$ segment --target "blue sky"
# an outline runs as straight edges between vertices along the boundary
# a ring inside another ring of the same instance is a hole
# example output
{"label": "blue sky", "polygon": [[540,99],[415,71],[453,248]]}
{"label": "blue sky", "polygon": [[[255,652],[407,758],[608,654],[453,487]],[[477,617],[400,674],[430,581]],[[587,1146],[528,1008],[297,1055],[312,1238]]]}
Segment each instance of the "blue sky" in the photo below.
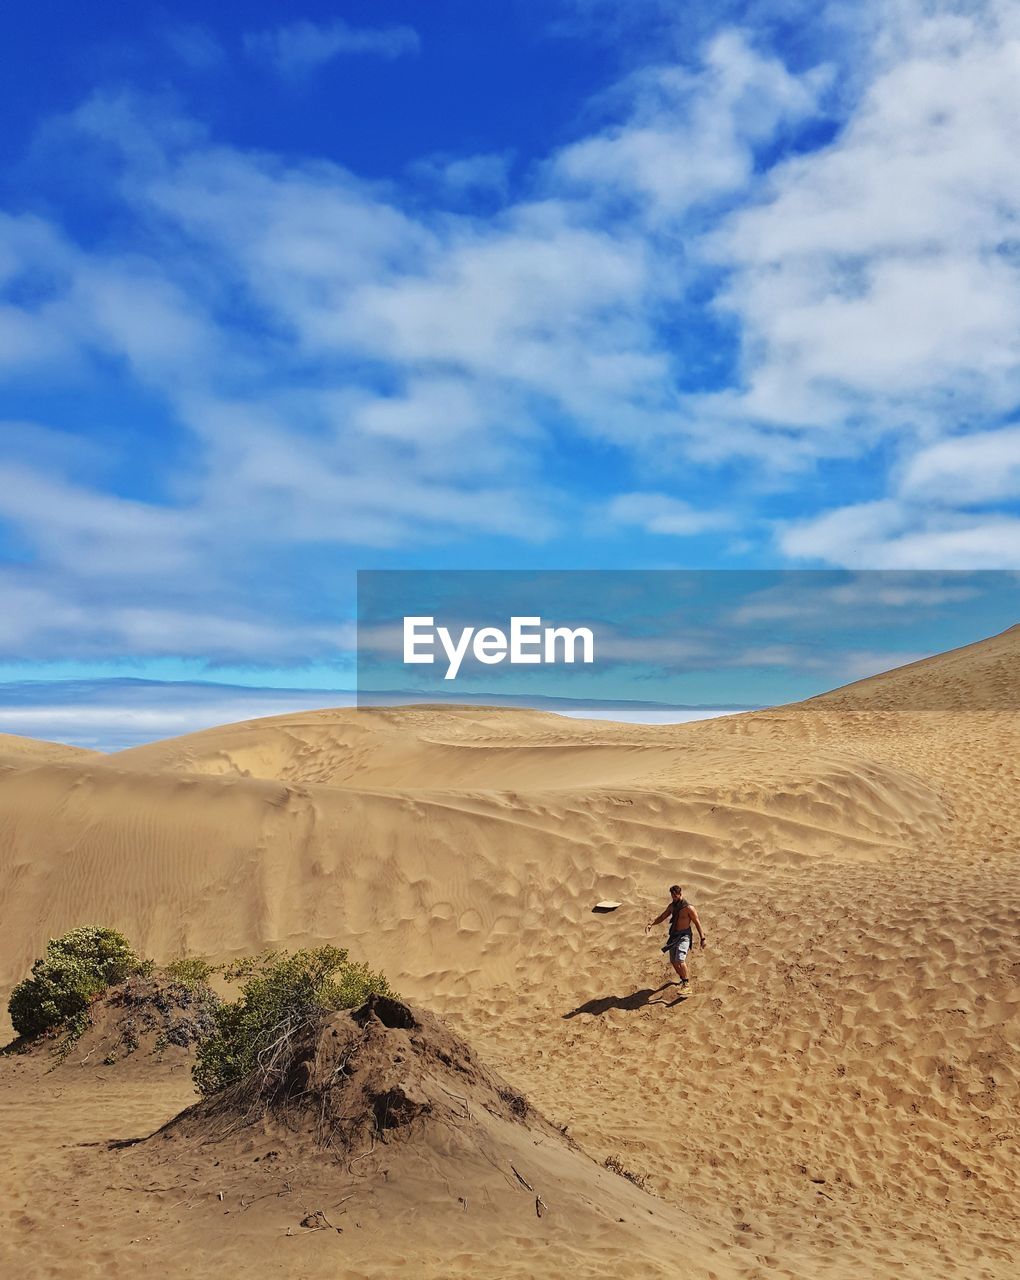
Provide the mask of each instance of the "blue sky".
{"label": "blue sky", "polygon": [[[358,574],[358,696],[363,704],[390,701],[394,691],[484,699],[488,694],[709,707],[761,707],[794,701],[1006,630],[1020,614],[1020,575],[1002,571],[754,571],[371,571]],[[477,661],[465,629],[495,628],[507,637],[512,617],[541,619],[527,623],[531,655],[541,655],[543,627],[588,628],[593,639],[587,659],[579,646],[570,662]],[[407,663],[405,618],[418,618],[419,654],[430,661]],[[1007,709],[1001,690],[982,709]],[[446,627],[446,643],[436,635],[437,627]]]}
{"label": "blue sky", "polygon": [[340,4],[7,5],[0,22],[4,60],[0,161],[0,680],[116,677],[350,689],[356,568],[1017,568],[1020,563],[1020,177],[1013,138],[1020,101],[1020,18],[1014,4],[668,4],[658,0]]}

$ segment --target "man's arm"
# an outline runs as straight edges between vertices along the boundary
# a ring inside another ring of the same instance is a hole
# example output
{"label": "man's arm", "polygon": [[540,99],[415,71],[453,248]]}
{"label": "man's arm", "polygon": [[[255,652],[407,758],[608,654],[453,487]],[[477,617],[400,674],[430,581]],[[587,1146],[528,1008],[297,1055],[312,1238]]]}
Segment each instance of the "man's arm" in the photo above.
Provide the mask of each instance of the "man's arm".
{"label": "man's arm", "polygon": [[655,919],[646,925],[646,931],[657,925],[665,921],[667,917],[671,914],[672,907],[671,905],[666,907],[664,911]]}
{"label": "man's arm", "polygon": [[690,917],[698,932],[702,949],[705,945],[706,936],[704,932],[697,912],[694,907],[690,907]]}

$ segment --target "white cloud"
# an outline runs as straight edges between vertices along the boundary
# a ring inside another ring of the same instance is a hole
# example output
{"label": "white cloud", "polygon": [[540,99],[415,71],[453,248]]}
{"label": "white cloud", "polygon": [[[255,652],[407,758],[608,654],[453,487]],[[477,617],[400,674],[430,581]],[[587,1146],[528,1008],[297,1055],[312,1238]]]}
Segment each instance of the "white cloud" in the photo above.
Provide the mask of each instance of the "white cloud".
{"label": "white cloud", "polygon": [[923,611],[973,599],[981,593],[979,585],[952,574],[940,575],[929,570],[922,573],[867,571],[832,582],[813,573],[785,575],[775,584],[750,594],[728,617],[733,626],[757,627],[768,622],[799,623],[829,630],[835,615],[848,625],[875,624],[880,618],[883,625],[913,624]]}
{"label": "white cloud", "polygon": [[[496,219],[409,217],[382,193],[330,164],[280,166],[264,157],[193,146],[172,162],[147,163],[129,175],[124,194],[140,211],[165,217],[214,253],[218,270],[236,279],[264,312],[314,358],[367,358],[417,372],[429,365],[470,387],[477,379],[515,389],[518,396],[549,396],[596,431],[629,439],[669,398],[669,359],[657,346],[644,301],[673,286],[670,272],[653,270],[653,259],[639,237],[616,235],[579,221],[573,208],[556,198],[513,206]],[[133,131],[106,111],[99,126],[115,142]],[[531,413],[518,404],[516,418],[526,420]]]}
{"label": "white cloud", "polygon": [[136,590],[136,598],[125,597],[112,582],[99,583],[50,569],[21,566],[0,571],[0,652],[15,658],[37,661],[55,655],[69,655],[80,661],[130,655],[149,657],[191,657],[221,662],[236,660],[256,663],[325,661],[354,648],[356,637],[354,624],[341,618],[334,622],[275,618],[259,600],[241,599],[224,584],[218,596],[207,584],[189,596],[175,583],[172,592],[164,589],[166,578],[152,577],[149,588]]}
{"label": "white cloud", "polygon": [[498,379],[473,379],[437,374],[409,377],[402,390],[390,396],[364,395],[353,397],[344,391],[327,394],[323,402],[338,416],[345,413],[353,427],[366,438],[412,451],[423,475],[453,477],[470,474],[478,478],[510,473],[521,466],[522,451],[534,447],[539,433],[527,414],[521,412],[520,400]]}
{"label": "white cloud", "polygon": [[44,363],[65,376],[80,376],[82,360],[91,352],[116,355],[131,364],[133,374],[143,382],[180,384],[184,376],[225,360],[217,328],[184,283],[167,278],[165,267],[151,257],[87,253],[76,246],[55,227],[34,217],[10,218],[0,216],[0,288],[10,288],[18,301],[0,306],[0,365],[6,363],[12,371]]}
{"label": "white cloud", "polygon": [[353,26],[340,18],[331,22],[318,24],[305,20],[271,30],[249,33],[244,38],[245,49],[251,56],[269,64],[282,76],[289,79],[303,78],[339,56],[368,54],[390,59],[418,51],[420,43],[417,33],[408,26],[364,27]]}
{"label": "white cloud", "polygon": [[505,198],[509,188],[509,173],[514,157],[511,152],[490,152],[458,157],[450,154],[434,154],[415,162],[409,169],[413,176],[432,185],[442,194],[459,197],[485,195],[497,198]]}
{"label": "white cloud", "polygon": [[934,502],[949,506],[990,503],[1014,500],[1020,493],[1020,425],[999,430],[980,432],[940,442],[919,451],[908,460],[900,484],[900,492],[910,500]]}
{"label": "white cloud", "polygon": [[78,365],[77,344],[62,320],[59,297],[67,287],[69,268],[74,259],[74,249],[54,226],[34,215],[11,216],[0,211],[0,291],[9,291],[9,299],[0,298],[0,372],[15,373],[55,364]]}
{"label": "white cloud", "polygon": [[[310,390],[282,398],[277,407],[213,397],[189,405],[189,419],[203,435],[210,453],[210,473],[203,487],[204,504],[215,527],[235,527],[248,541],[253,537],[252,515],[258,511],[260,524],[279,543],[323,542],[365,546],[392,546],[415,540],[441,540],[459,533],[493,533],[530,539],[547,536],[553,529],[541,491],[530,492],[510,474],[495,474],[490,458],[474,459],[475,447],[467,448],[464,468],[442,467],[431,454],[428,436],[408,446],[394,429],[388,437],[372,419],[376,404],[382,421],[395,428],[403,411],[413,421],[428,408],[412,398],[397,407],[390,399],[362,400],[356,405],[342,395],[335,423],[330,420],[332,398]],[[309,422],[310,430],[300,433],[287,410]],[[432,405],[442,403],[442,388],[433,395]],[[441,453],[445,447],[441,430],[435,447]]]}
{"label": "white cloud", "polygon": [[[648,265],[640,246],[588,229],[564,225],[553,210],[523,211],[497,235],[462,237],[434,256],[424,272],[381,283],[365,283],[352,295],[348,311],[337,313],[333,333],[396,361],[454,362],[475,373],[514,379],[571,403],[577,386],[630,389],[648,372],[640,328],[626,320],[627,301],[649,289]],[[631,356],[633,365],[618,362]]]}
{"label": "white cloud", "polygon": [[609,502],[607,513],[610,520],[622,524],[637,525],[649,533],[684,537],[733,526],[737,518],[733,512],[699,510],[682,500],[660,493],[636,492],[618,495]]}
{"label": "white cloud", "polygon": [[837,508],[813,519],[790,525],[780,536],[780,547],[787,556],[840,566],[898,569],[942,568],[947,569],[1020,568],[1020,518],[1009,514],[966,515],[953,511],[935,511],[890,499]]}
{"label": "white cloud", "polygon": [[119,497],[54,479],[31,467],[0,463],[0,518],[19,529],[30,544],[43,553],[47,562],[81,576],[124,577],[186,572],[198,567],[200,523],[188,512]]}
{"label": "white cloud", "polygon": [[130,363],[138,380],[165,386],[169,382],[179,387],[182,377],[192,376],[224,356],[218,329],[178,284],[159,277],[151,263],[113,260],[89,261],[83,259],[76,268],[74,286],[67,301],[68,325],[74,327],[82,345],[115,350]]}
{"label": "white cloud", "polygon": [[[564,189],[570,147],[545,171],[540,197],[511,205],[494,218],[446,218],[433,213],[414,217],[400,209],[392,193],[359,181],[338,166],[325,163],[292,163],[209,145],[195,130],[163,121],[157,131],[146,132],[140,106],[123,97],[95,100],[75,115],[75,126],[117,147],[127,161],[120,189],[140,217],[164,219],[213,259],[197,284],[216,279],[241,286],[273,324],[282,325],[315,358],[357,355],[419,372],[431,364],[442,377],[513,387],[519,421],[532,416],[531,397],[547,398],[583,430],[629,445],[683,437],[686,417],[678,401],[670,352],[655,330],[659,310],[680,305],[685,273],[640,225],[606,227],[599,190]],[[792,77],[775,61],[756,55],[734,34],[712,43],[702,72],[693,76],[659,67],[629,85],[630,128],[642,130],[658,110],[671,123],[677,165],[700,137],[702,120],[712,119],[740,153],[740,172],[748,178],[754,145],[814,101],[817,77]],[[460,170],[449,160],[444,171],[452,182],[476,182],[480,164],[494,181],[493,157],[466,157]],[[172,298],[156,296],[148,304],[167,313],[156,328],[173,336]],[[710,139],[705,145],[706,163],[714,164],[719,147]]]}
{"label": "white cloud", "polygon": [[802,77],[791,75],[777,59],[763,57],[749,46],[741,32],[729,31],[716,36],[706,48],[702,69],[693,74],[677,66],[659,66],[636,73],[628,84],[634,100],[630,119],[564,148],[552,161],[555,177],[605,201],[638,199],[653,219],[673,218],[699,203],[745,187],[752,178],[755,146],[769,139],[781,126],[806,118],[818,107],[818,96],[829,76],[821,70]]}
{"label": "white cloud", "polygon": [[968,15],[929,18],[914,12],[914,24],[894,22],[895,39],[845,126],[830,145],[779,164],[765,180],[759,197],[735,213],[705,242],[708,258],[732,273],[717,304],[739,323],[743,336],[745,389],[713,406],[734,419],[814,430],[816,452],[838,451],[847,432],[858,434],[858,448],[884,433],[929,436],[949,430],[962,402],[968,413],[1000,413],[1020,395],[1020,245],[1016,232],[1020,200],[1011,121],[1020,108],[1020,44],[1013,30],[1003,30],[992,7],[979,5]]}

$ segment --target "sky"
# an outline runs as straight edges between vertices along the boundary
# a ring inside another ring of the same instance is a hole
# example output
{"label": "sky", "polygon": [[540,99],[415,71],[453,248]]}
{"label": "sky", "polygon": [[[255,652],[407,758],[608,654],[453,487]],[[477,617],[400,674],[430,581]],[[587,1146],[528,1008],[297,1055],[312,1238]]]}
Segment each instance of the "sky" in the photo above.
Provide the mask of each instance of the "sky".
{"label": "sky", "polygon": [[954,571],[1020,568],[1020,174],[1014,145],[1020,106],[1020,9],[1009,3],[692,2],[580,0],[266,5],[12,3],[0,22],[0,679],[7,687],[116,679],[299,690],[351,690],[357,569],[810,569]]}
{"label": "sky", "polygon": [[[1007,571],[595,570],[364,571],[358,574],[358,704],[388,703],[404,691],[437,698],[471,695],[478,701],[495,692],[514,697],[681,707],[763,707],[792,702],[1007,630],[1020,614],[1020,574]],[[976,690],[973,709],[1013,709],[1008,689]],[[513,618],[521,636],[519,654],[514,654]],[[950,706],[959,690],[946,692]]]}

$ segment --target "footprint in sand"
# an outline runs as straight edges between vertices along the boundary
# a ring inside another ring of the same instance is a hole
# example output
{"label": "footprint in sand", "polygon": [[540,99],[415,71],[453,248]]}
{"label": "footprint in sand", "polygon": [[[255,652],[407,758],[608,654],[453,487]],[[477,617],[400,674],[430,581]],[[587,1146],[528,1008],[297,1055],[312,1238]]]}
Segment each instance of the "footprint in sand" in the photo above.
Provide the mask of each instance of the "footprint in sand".
{"label": "footprint in sand", "polygon": [[474,910],[469,910],[461,914],[458,921],[458,932],[465,933],[470,933],[479,932],[482,927],[482,920],[480,914]]}

